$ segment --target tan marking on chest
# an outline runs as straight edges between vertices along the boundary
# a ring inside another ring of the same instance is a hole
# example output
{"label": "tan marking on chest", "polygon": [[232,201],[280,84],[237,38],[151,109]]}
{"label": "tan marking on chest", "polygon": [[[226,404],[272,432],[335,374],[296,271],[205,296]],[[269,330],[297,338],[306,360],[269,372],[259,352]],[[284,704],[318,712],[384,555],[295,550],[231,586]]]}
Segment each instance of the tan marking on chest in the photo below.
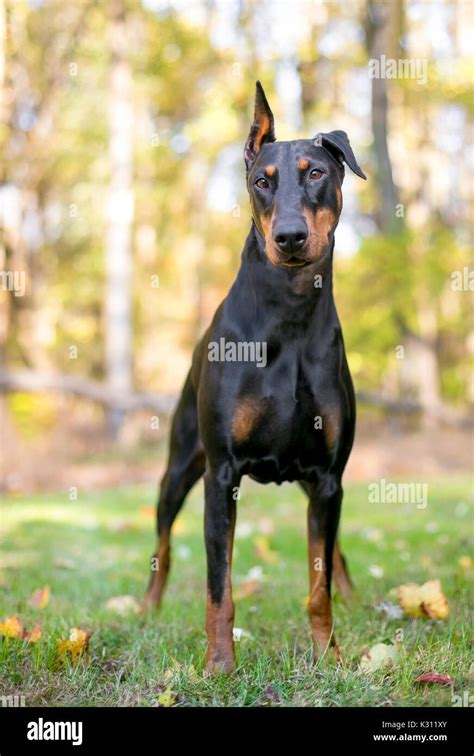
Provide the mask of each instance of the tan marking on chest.
{"label": "tan marking on chest", "polygon": [[332,451],[339,435],[341,422],[340,412],[338,408],[333,408],[324,414],[322,426],[324,438],[328,449]]}
{"label": "tan marking on chest", "polygon": [[264,408],[264,403],[256,399],[250,397],[246,397],[237,401],[232,420],[232,436],[234,440],[240,443],[248,439],[261,418]]}

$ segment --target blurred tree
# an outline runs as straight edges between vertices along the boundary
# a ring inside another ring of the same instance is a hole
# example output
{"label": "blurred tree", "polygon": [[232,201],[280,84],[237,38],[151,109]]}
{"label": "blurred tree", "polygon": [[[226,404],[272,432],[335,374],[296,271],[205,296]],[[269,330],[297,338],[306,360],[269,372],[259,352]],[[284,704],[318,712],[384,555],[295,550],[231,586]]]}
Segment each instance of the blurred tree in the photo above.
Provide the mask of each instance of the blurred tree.
{"label": "blurred tree", "polygon": [[[233,279],[250,219],[242,163],[242,146],[250,123],[255,77],[263,80],[276,116],[278,138],[294,138],[330,128],[346,129],[370,179],[355,184],[348,173],[344,191],[345,210],[336,239],[336,287],[357,388],[425,401],[427,411],[447,400],[461,403],[469,398],[469,360],[474,341],[468,293],[451,290],[451,273],[469,266],[466,217],[469,211],[470,170],[464,147],[472,127],[466,3],[442,2],[431,5],[429,15],[411,0],[382,4],[359,0],[355,3],[241,2],[180,4],[137,0],[67,3],[56,0],[3,0],[6,63],[0,143],[2,154],[0,225],[3,241],[2,269],[25,270],[29,284],[25,298],[1,289],[0,359],[6,367],[48,371],[167,393],[176,391],[187,369],[191,348]],[[429,78],[424,85],[412,78],[368,79],[367,58],[381,54],[429,60]],[[397,359],[396,346],[405,346],[406,360]]]}
{"label": "blurred tree", "polygon": [[[108,218],[105,254],[106,263],[105,322],[106,357],[106,379],[112,392],[125,395],[131,392],[133,383],[132,376],[132,228],[134,201],[133,186],[133,146],[134,122],[131,66],[128,57],[129,38],[135,29],[128,24],[125,0],[108,0],[109,9],[108,36],[110,47],[110,76],[108,109],[110,180],[108,203]],[[107,423],[109,431],[114,438],[117,434],[124,417],[122,411],[111,407],[107,414]]]}

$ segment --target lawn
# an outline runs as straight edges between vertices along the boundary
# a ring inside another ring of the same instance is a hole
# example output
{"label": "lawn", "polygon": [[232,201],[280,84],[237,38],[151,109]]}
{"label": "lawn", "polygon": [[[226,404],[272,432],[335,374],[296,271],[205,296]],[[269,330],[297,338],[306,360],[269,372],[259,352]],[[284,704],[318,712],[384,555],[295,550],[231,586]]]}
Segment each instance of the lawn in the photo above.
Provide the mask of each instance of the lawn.
{"label": "lawn", "polygon": [[[43,636],[34,644],[13,638],[0,639],[0,695],[21,694],[27,706],[152,706],[161,703],[184,706],[451,706],[453,694],[461,695],[473,687],[470,665],[469,574],[467,557],[471,554],[472,522],[467,478],[430,481],[427,509],[418,509],[415,504],[369,504],[367,485],[346,486],[341,541],[358,594],[350,607],[335,594],[336,635],[345,655],[341,668],[326,659],[312,665],[309,628],[306,615],[307,575],[304,498],[295,486],[259,486],[245,480],[238,515],[233,572],[236,601],[236,627],[244,631],[236,644],[237,671],[228,677],[205,678],[202,673],[205,650],[205,558],[202,533],[202,487],[196,487],[176,524],[173,565],[168,590],[160,613],[143,619],[132,612],[121,616],[106,607],[109,598],[128,594],[140,600],[145,589],[154,539],[153,490],[148,486],[80,494],[71,502],[67,493],[3,499],[1,522],[0,592],[1,620],[16,613],[28,630],[40,621]],[[404,616],[393,618],[375,608],[382,600],[397,604],[396,586],[408,582],[421,583],[439,577],[450,607],[449,619],[436,621]],[[379,642],[391,643],[397,636],[399,656],[393,668],[369,673],[358,668],[363,650]],[[92,632],[88,652],[75,663],[58,663],[57,641],[67,637],[72,626]],[[451,676],[453,686],[414,683],[418,675],[431,672]],[[52,589],[48,605],[43,610],[29,605],[32,591],[47,585]]]}

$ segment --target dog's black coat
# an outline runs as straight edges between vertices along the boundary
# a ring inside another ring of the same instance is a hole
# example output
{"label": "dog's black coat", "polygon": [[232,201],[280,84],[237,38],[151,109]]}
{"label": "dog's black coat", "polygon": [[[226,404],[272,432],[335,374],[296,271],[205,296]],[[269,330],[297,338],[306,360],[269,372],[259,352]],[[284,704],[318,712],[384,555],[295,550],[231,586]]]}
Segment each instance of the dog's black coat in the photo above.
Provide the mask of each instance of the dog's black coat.
{"label": "dog's black coat", "polygon": [[[208,626],[209,642],[208,665],[226,660],[228,641],[221,639],[220,612],[224,611],[224,625],[229,624],[229,609],[222,609],[230,579],[231,545],[238,488],[243,474],[263,483],[297,480],[309,496],[308,522],[310,543],[322,543],[326,564],[324,582],[329,594],[332,562],[342,499],[341,477],[352,447],[355,423],[355,404],[353,387],[346,359],[341,328],[333,297],[332,266],[334,235],[342,205],[343,160],[358,174],[365,178],[357,164],[346,135],[338,130],[312,139],[275,143],[273,118],[262,90],[258,84],[255,119],[246,145],[245,156],[253,222],[246,241],[237,278],[194,353],[192,365],[173,421],[168,468],[163,481],[158,512],[158,535],[166,537],[188,491],[203,473],[205,477],[205,530],[208,567]],[[226,343],[266,343],[266,367],[250,362],[209,361],[209,345],[224,339]],[[151,603],[159,602],[161,589],[151,587]],[[217,618],[217,640],[214,631],[209,612]]]}

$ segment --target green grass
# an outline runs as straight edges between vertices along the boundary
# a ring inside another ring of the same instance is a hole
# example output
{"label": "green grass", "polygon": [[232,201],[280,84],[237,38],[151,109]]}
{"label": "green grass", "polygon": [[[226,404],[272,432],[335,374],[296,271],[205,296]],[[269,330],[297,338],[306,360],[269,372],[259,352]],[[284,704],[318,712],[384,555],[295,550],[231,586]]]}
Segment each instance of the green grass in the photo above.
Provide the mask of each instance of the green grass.
{"label": "green grass", "polygon": [[[340,669],[327,660],[312,665],[309,628],[304,605],[307,588],[305,501],[296,486],[260,487],[246,480],[239,508],[233,575],[235,589],[253,567],[261,565],[264,576],[260,593],[237,601],[236,625],[252,635],[237,642],[237,671],[229,677],[205,678],[202,673],[205,650],[205,557],[202,533],[202,487],[196,488],[181,515],[174,541],[174,560],[168,589],[161,613],[143,619],[133,614],[123,618],[112,613],[104,606],[110,597],[130,593],[140,600],[146,586],[149,559],[154,545],[154,523],[145,507],[152,506],[155,492],[146,486],[80,495],[76,502],[61,494],[6,499],[0,523],[3,540],[0,562],[1,619],[17,613],[29,630],[39,618],[44,635],[34,646],[13,638],[0,640],[0,695],[23,694],[27,706],[153,705],[160,693],[171,688],[176,705],[256,706],[260,705],[323,706],[450,706],[452,695],[469,691],[469,579],[458,558],[470,554],[472,532],[467,480],[430,481],[428,507],[422,511],[414,505],[368,504],[367,485],[346,486],[341,542],[358,592],[351,607],[335,596],[336,635],[346,657]],[[450,606],[449,620],[390,619],[373,608],[381,600],[397,601],[392,590],[405,581],[420,583],[439,577]],[[375,643],[392,641],[398,628],[403,631],[399,660],[394,669],[367,674],[358,669],[362,652]],[[92,631],[89,653],[76,664],[57,667],[56,644],[74,625]],[[267,540],[279,558],[274,564],[262,563],[255,555],[254,538],[274,526]],[[429,672],[450,674],[454,687],[414,684],[417,675]],[[32,591],[47,584],[51,587],[51,600],[44,610],[33,609],[27,602]],[[383,569],[383,577],[375,578],[369,571],[374,565]]]}

